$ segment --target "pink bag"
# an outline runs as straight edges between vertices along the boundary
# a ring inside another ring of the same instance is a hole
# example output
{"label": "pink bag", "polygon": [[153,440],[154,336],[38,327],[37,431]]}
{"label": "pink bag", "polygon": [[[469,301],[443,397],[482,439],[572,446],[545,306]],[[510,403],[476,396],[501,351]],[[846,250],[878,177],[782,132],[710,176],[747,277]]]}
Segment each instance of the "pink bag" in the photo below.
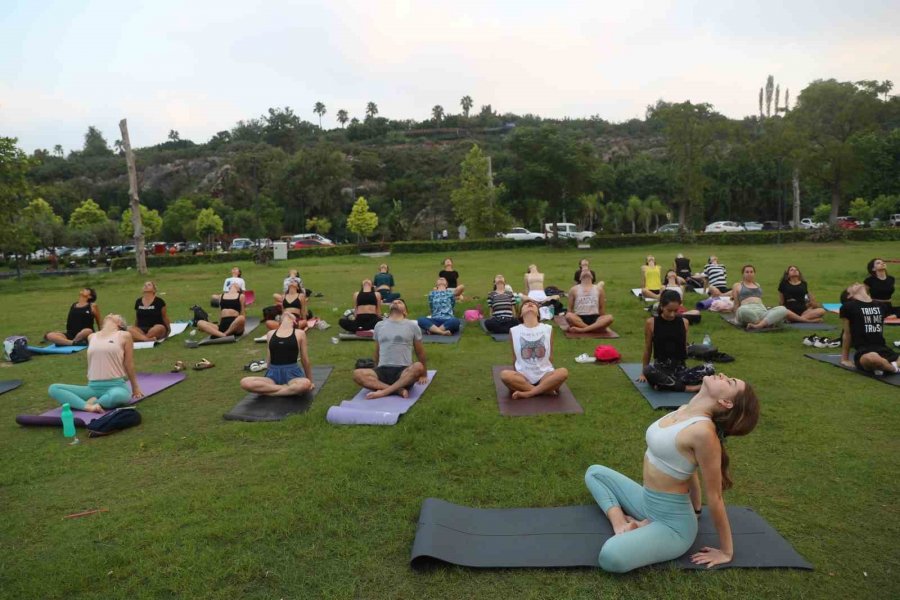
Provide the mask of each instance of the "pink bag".
{"label": "pink bag", "polygon": [[483,314],[481,312],[481,306],[475,309],[469,309],[464,312],[464,317],[466,321],[472,322],[477,321],[483,318]]}

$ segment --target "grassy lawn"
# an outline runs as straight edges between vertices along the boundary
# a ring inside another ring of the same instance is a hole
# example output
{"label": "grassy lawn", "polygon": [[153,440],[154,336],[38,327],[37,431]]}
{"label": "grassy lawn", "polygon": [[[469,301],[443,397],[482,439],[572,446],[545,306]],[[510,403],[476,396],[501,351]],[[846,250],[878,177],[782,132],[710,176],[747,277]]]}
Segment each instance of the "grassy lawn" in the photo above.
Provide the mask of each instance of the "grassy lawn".
{"label": "grassy lawn", "polygon": [[[748,336],[706,313],[691,337],[709,333],[720,350],[738,357],[724,372],[753,382],[763,403],[763,416],[754,434],[729,441],[735,485],[725,502],[753,506],[817,567],[815,572],[733,570],[715,573],[649,570],[616,577],[597,570],[473,570],[451,567],[416,574],[407,565],[421,501],[430,496],[479,507],[529,507],[591,503],[582,479],[587,466],[600,462],[639,479],[646,426],[663,413],[652,411],[618,368],[576,364],[573,357],[594,347],[594,341],[555,338],[555,363],[571,369],[569,385],[586,410],[583,416],[500,417],[490,377],[491,365],[509,361],[510,350],[469,325],[458,345],[427,345],[430,367],[439,371],[426,396],[394,427],[335,427],[324,422],[327,409],[356,392],[349,376],[356,358],[370,355],[370,344],[329,342],[362,277],[371,277],[382,259],[348,257],[304,260],[270,266],[242,265],[245,279],[258,296],[253,315],[279,287],[289,265],[297,265],[308,287],[325,294],[310,305],[334,327],[310,333],[312,363],[337,366],[310,412],[278,423],[236,423],[221,418],[242,396],[238,384],[244,363],[263,356],[264,346],[246,340],[236,345],[184,349],[185,334],[155,349],[135,352],[138,371],[167,371],[175,360],[212,359],[215,369],[189,373],[187,381],[141,404],[142,427],[68,448],[59,430],[19,428],[14,415],[53,407],[45,389],[52,382],[83,382],[86,356],[36,357],[30,362],[0,369],[0,379],[24,378],[26,385],[0,397],[0,596],[8,598],[544,598],[897,597],[900,578],[898,498],[898,388],[805,359],[802,330]],[[845,244],[723,247],[718,254],[734,282],[743,263],[754,262],[768,303],[777,301],[777,282],[788,263],[798,264],[820,302],[836,301],[841,287],[862,279],[870,257],[899,258],[896,244]],[[131,271],[93,277],[0,282],[0,335],[24,334],[36,342],[45,330],[60,328],[81,284],[96,286],[102,312],[121,312],[130,321],[143,278]],[[460,252],[453,257],[469,296],[486,296],[494,273],[503,273],[518,290],[528,263],[537,262],[549,283],[567,288],[583,251]],[[645,249],[589,251],[592,266],[607,284],[609,309],[622,338],[614,342],[628,362],[640,361],[644,312],[628,290],[637,286]],[[228,265],[159,269],[153,272],[173,319],[187,318],[190,304],[206,304],[228,273]],[[397,255],[387,259],[414,316],[427,313],[425,300],[443,255]],[[680,247],[662,245],[651,249],[661,264],[669,264]],[[109,508],[107,513],[68,521],[64,515],[94,508]],[[688,248],[697,271],[712,248]],[[900,340],[900,327],[885,337]]]}

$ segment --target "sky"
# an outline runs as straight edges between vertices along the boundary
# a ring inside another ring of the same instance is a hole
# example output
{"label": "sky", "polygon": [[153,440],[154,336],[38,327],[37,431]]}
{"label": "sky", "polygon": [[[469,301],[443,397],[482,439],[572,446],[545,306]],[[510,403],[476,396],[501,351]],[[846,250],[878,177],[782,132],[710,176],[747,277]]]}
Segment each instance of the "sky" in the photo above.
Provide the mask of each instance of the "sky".
{"label": "sky", "polygon": [[333,129],[338,108],[363,119],[367,102],[376,102],[381,117],[426,120],[438,103],[449,113],[461,113],[460,98],[471,95],[476,111],[487,103],[500,113],[534,114],[549,118],[598,116],[613,123],[641,117],[655,100],[705,102],[732,118],[758,113],[758,92],[769,74],[794,97],[814,79],[895,81],[900,92],[900,4],[897,0],[697,1],[541,1],[285,0],[156,0],[149,2],[66,0],[0,0],[0,136],[16,137],[25,151],[62,145],[66,152],[81,148],[87,126],[98,126],[110,143],[120,138],[118,120],[127,117],[133,147],[162,143],[173,128],[185,139],[203,142],[242,119],[258,117],[272,107],[290,106],[300,117],[318,123],[313,107],[318,100],[327,106],[322,126]]}

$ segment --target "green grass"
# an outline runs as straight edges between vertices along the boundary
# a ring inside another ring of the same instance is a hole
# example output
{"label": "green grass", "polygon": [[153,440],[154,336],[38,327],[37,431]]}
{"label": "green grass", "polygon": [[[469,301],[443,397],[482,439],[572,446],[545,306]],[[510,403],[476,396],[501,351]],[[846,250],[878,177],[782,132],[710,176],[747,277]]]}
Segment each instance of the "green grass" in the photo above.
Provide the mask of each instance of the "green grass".
{"label": "green grass", "polygon": [[[449,567],[423,573],[410,571],[408,560],[421,501],[430,496],[481,507],[526,507],[590,503],[582,476],[589,464],[603,463],[639,479],[645,427],[657,417],[617,368],[574,364],[573,357],[594,347],[593,341],[556,338],[555,362],[571,369],[570,386],[586,410],[584,415],[504,418],[498,414],[490,376],[491,364],[509,361],[509,348],[468,327],[458,345],[427,345],[429,366],[439,372],[426,396],[394,427],[333,427],[325,422],[326,410],[356,392],[349,378],[355,359],[372,351],[365,343],[330,344],[338,318],[362,278],[372,276],[380,259],[349,257],[296,261],[308,286],[325,294],[310,306],[335,327],[310,334],[312,362],[337,366],[310,412],[278,423],[228,423],[221,418],[240,398],[241,366],[265,351],[251,342],[189,350],[182,347],[186,334],[156,349],[135,352],[138,371],[168,370],[175,360],[211,359],[215,369],[189,373],[187,381],[141,404],[141,427],[69,448],[58,430],[20,428],[13,417],[53,407],[45,392],[50,382],[81,382],[86,356],[44,357],[0,369],[1,379],[23,378],[26,385],[0,397],[0,591],[4,598],[552,598],[897,597],[900,574],[897,462],[898,389],[803,358],[802,331],[747,335],[706,314],[691,336],[709,332],[718,348],[739,358],[725,370],[756,385],[764,406],[760,426],[748,437],[729,440],[735,483],[725,502],[753,506],[817,567],[814,572],[732,570],[712,574],[653,569],[616,577],[597,570],[473,570]],[[80,284],[96,286],[101,310],[129,316],[143,279],[132,270],[90,279],[2,281],[1,336],[22,333],[37,341],[46,328],[60,328]],[[892,252],[888,245],[851,244],[726,247],[718,255],[734,279],[743,262],[755,263],[768,301],[774,301],[778,279],[788,262],[800,265],[819,301],[835,301],[841,287],[863,277],[867,259]],[[637,285],[645,248],[588,252],[597,274],[607,282],[618,347],[627,361],[641,360],[643,311],[627,289]],[[567,287],[582,251],[460,252],[453,257],[470,296],[487,294],[492,276],[499,271],[518,289],[527,264],[536,261],[552,284]],[[173,319],[186,318],[191,303],[206,303],[228,273],[225,265],[164,269],[153,272]],[[391,269],[414,314],[421,315],[442,255],[390,256]],[[260,298],[252,309],[257,315],[269,293],[278,290],[288,264],[267,267],[244,264],[244,276]],[[680,248],[659,245],[651,250],[666,265]],[[68,521],[64,515],[101,506],[110,512]],[[710,249],[691,249],[696,268]]]}

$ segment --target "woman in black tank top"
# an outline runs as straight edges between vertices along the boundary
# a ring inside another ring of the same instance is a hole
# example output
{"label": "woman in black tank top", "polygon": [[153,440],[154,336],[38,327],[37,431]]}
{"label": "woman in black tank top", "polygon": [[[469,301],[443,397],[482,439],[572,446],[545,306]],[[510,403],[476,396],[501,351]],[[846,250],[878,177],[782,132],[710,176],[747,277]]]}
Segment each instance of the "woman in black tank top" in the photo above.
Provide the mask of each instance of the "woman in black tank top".
{"label": "woman in black tank top", "polygon": [[[681,297],[676,290],[664,290],[661,295],[659,306],[659,316],[648,318],[645,324],[645,346],[642,360],[643,366],[642,373],[638,378],[637,382],[647,382],[656,389],[661,390],[687,392],[699,391],[704,377],[716,373],[711,364],[690,368],[686,367],[688,322],[679,314],[682,307]],[[649,363],[652,357],[655,363]]]}
{"label": "woman in black tank top", "polygon": [[352,333],[359,331],[368,331],[373,330],[375,326],[381,319],[381,295],[375,289],[371,280],[367,279],[362,281],[361,289],[354,294],[354,314],[352,318],[346,317],[339,319],[339,324],[343,329]]}
{"label": "woman in black tank top", "polygon": [[303,290],[300,280],[296,278],[289,278],[286,291],[283,295],[277,294],[280,298],[278,305],[264,309],[264,315],[267,315],[267,311],[271,310],[272,314],[268,316],[265,322],[266,328],[270,330],[278,329],[281,319],[277,314],[292,313],[297,319],[299,329],[307,330],[307,297]]}
{"label": "woman in black tank top", "polygon": [[228,291],[222,294],[219,305],[220,311],[218,326],[206,320],[197,321],[197,328],[212,337],[239,336],[243,334],[246,318],[245,299],[239,284],[235,282],[231,286]]}
{"label": "woman in black tank top", "polygon": [[[268,332],[267,351],[268,368],[264,377],[255,376],[242,378],[240,386],[248,392],[269,396],[302,396],[313,390],[315,386],[312,380],[312,368],[309,360],[306,333],[298,328],[298,318],[292,313],[284,313],[278,329]],[[298,358],[302,366],[297,364]]]}
{"label": "woman in black tank top", "polygon": [[97,298],[96,293],[92,288],[83,288],[79,293],[78,301],[71,305],[68,314],[65,332],[53,331],[45,334],[45,339],[59,346],[86,345],[88,336],[94,332],[94,322],[100,329],[102,321],[99,310],[95,302]]}

